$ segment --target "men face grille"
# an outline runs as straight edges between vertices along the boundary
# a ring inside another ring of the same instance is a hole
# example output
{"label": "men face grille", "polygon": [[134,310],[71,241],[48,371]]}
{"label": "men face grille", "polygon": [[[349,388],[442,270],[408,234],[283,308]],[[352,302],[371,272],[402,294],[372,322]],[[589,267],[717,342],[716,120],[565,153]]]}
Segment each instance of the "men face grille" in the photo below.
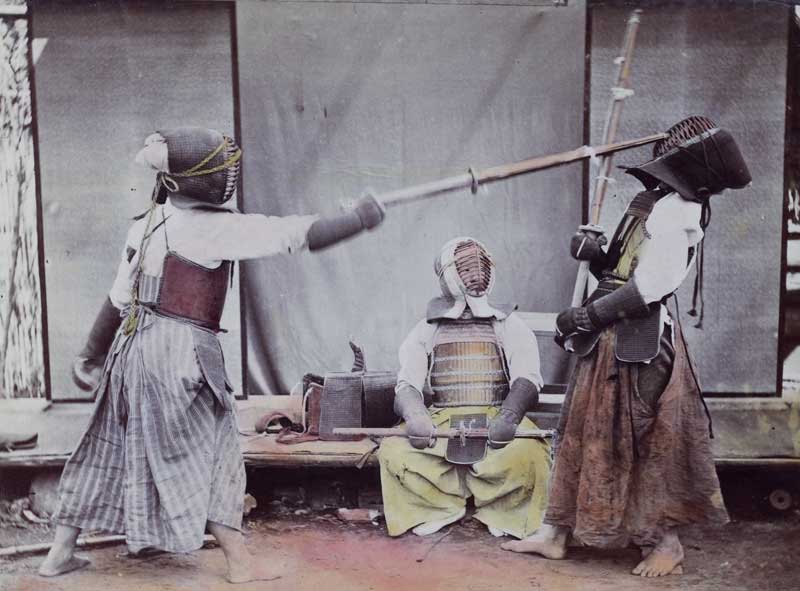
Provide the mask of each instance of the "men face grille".
{"label": "men face grille", "polygon": [[454,255],[456,270],[466,289],[468,295],[475,297],[480,297],[488,291],[492,282],[494,265],[488,252],[479,244],[473,241],[466,241],[461,243],[455,248]]}
{"label": "men face grille", "polygon": [[[241,158],[234,164],[223,171],[222,171],[226,176],[226,185],[224,197],[224,202],[231,198],[236,188],[241,168]],[[224,152],[225,160],[227,160],[235,154],[239,148],[234,140],[226,136],[225,138],[226,144]]]}
{"label": "men face grille", "polygon": [[706,117],[700,116],[692,116],[683,120],[676,124],[667,131],[669,137],[656,143],[653,152],[654,158],[658,158],[676,147],[684,144],[693,138],[705,132],[718,127],[715,123]]}

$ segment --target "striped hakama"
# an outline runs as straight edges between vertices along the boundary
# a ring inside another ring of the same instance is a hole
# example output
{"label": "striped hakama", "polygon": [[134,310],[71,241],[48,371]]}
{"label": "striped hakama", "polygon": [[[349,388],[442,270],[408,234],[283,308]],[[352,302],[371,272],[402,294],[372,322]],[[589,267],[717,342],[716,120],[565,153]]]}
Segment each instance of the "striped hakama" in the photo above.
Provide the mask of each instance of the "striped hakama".
{"label": "striped hakama", "polygon": [[221,349],[215,334],[182,321],[155,315],[145,308],[140,308],[138,329],[130,337],[118,332],[105,366],[94,411],[88,427],[64,469],[60,486],[60,504],[55,517],[56,523],[84,529],[124,533],[131,552],[150,547],[172,552],[187,552],[201,547],[207,520],[241,530],[245,477],[231,392],[225,373]]}

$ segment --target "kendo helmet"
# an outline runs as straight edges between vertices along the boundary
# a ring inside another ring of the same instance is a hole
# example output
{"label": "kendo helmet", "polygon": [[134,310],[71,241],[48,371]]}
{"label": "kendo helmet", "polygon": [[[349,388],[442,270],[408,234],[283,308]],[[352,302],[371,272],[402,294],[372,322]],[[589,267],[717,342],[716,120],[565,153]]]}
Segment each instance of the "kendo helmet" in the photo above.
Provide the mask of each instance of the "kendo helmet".
{"label": "kendo helmet", "polygon": [[185,202],[217,206],[225,203],[234,195],[240,172],[242,151],[233,139],[216,130],[198,127],[181,127],[161,130],[146,140],[146,149],[154,142],[159,149],[166,145],[166,157],[158,158],[155,164],[150,153],[143,158],[159,170],[153,199],[158,203],[165,203],[167,196],[178,197]]}
{"label": "kendo helmet", "polygon": [[447,242],[442,248],[434,263],[434,270],[439,280],[440,286],[444,295],[452,298],[461,299],[465,296],[478,298],[489,294],[494,286],[495,278],[495,266],[491,255],[482,243],[473,238],[467,237],[458,237]]}
{"label": "kendo helmet", "polygon": [[668,185],[685,199],[702,203],[708,200],[712,195],[720,193],[726,189],[741,189],[751,182],[750,173],[737,144],[730,132],[717,126],[711,119],[701,116],[690,116],[667,130],[667,137],[657,142],[654,147],[652,160],[634,167],[623,167],[625,171],[640,180],[648,191],[662,184]]}

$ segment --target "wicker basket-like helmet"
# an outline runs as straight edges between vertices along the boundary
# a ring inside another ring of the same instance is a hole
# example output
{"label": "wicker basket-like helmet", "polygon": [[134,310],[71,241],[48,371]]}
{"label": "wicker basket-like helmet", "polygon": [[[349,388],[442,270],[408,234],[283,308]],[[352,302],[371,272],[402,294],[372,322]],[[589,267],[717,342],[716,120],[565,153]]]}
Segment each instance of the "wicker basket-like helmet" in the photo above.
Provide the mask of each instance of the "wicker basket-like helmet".
{"label": "wicker basket-like helmet", "polygon": [[183,127],[158,131],[167,142],[169,172],[160,172],[158,178],[159,183],[157,201],[163,203],[167,195],[176,194],[195,201],[212,205],[219,205],[225,203],[234,195],[241,167],[241,150],[233,139],[216,130],[196,127]]}
{"label": "wicker basket-like helmet", "polygon": [[660,184],[664,184],[675,190],[685,199],[702,202],[726,189],[741,189],[751,182],[750,173],[737,144],[729,132],[719,127],[709,118],[701,116],[690,116],[667,130],[668,137],[656,143],[653,152],[653,159],[638,166],[623,168],[642,182],[647,189],[653,189]]}

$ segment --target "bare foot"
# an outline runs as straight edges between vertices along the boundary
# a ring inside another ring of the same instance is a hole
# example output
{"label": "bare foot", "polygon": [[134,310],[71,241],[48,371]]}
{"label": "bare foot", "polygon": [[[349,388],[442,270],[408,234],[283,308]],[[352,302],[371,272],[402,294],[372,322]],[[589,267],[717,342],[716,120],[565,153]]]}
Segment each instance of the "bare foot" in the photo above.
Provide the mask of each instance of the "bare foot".
{"label": "bare foot", "polygon": [[48,556],[38,569],[38,574],[43,577],[53,577],[84,568],[90,564],[89,560],[74,556],[64,559]]}
{"label": "bare foot", "polygon": [[226,578],[229,583],[244,583],[254,581],[270,581],[280,578],[285,570],[282,565],[275,565],[252,556],[245,546],[241,531],[225,525],[209,521],[206,526],[219,543],[225,555],[228,567]]}
{"label": "bare foot", "polygon": [[633,570],[632,574],[644,577],[656,577],[674,574],[683,574],[682,562],[684,558],[684,552],[676,533],[672,532],[667,532],[662,539]]}
{"label": "bare foot", "polygon": [[553,526],[543,525],[537,532],[527,538],[517,541],[512,541],[501,544],[501,549],[519,553],[531,553],[538,554],[549,559],[559,560],[564,558],[566,554],[566,548],[568,533],[568,529],[558,526]]}
{"label": "bare foot", "polygon": [[238,564],[229,564],[229,569],[226,578],[228,582],[236,584],[257,581],[269,581],[278,579],[283,576],[283,569],[278,567],[261,563],[256,564],[254,560],[248,563]]}

